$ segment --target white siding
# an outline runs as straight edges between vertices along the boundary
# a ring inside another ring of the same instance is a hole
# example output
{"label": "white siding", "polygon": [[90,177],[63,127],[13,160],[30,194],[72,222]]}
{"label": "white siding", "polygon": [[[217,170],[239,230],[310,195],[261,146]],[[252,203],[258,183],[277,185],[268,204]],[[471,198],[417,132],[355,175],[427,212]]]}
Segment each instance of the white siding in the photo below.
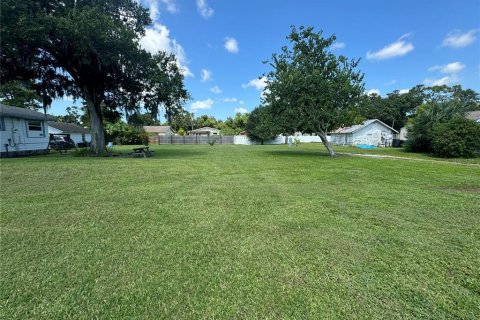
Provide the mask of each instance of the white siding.
{"label": "white siding", "polygon": [[331,143],[338,145],[357,145],[362,144],[378,146],[383,145],[383,146],[388,145],[387,146],[391,145],[393,137],[394,132],[389,128],[378,122],[373,122],[357,131],[353,133],[331,133]]}
{"label": "white siding", "polygon": [[47,128],[47,124],[45,121],[41,121],[43,130],[38,135],[38,137],[28,137],[27,130],[27,120],[17,118],[3,117],[3,123],[5,127],[3,131],[0,131],[0,152],[7,152],[7,149],[6,145],[8,145],[8,152],[17,151],[40,150],[47,150],[49,139]]}
{"label": "white siding", "polygon": [[83,141],[82,134],[80,133],[72,133],[71,132],[70,137],[76,144],[86,142],[91,142],[91,134],[84,134],[85,141],[84,139]]}
{"label": "white siding", "polygon": [[375,122],[359,130],[353,134],[353,140],[352,144],[355,145],[361,144],[374,145],[374,146],[383,145],[387,142],[387,144],[391,142],[393,138],[393,134],[392,130],[386,127],[379,122]]}
{"label": "white siding", "polygon": [[[264,144],[285,144],[290,138],[292,142],[296,139],[300,140],[301,143],[320,143],[322,142],[319,136],[289,136],[287,137],[279,135],[276,139],[265,141]],[[234,136],[234,144],[247,145],[262,144],[259,142],[253,141],[248,138],[247,136],[241,135],[236,135],[238,136]],[[328,135],[326,140],[330,141],[330,137]]]}
{"label": "white siding", "polygon": [[[91,134],[89,133],[84,134],[85,140],[82,139],[82,134],[80,133],[70,133],[70,137],[76,144],[84,142],[86,142],[90,143],[91,141]],[[60,130],[51,126],[48,126],[48,132],[51,134],[61,134],[64,132]]]}
{"label": "white siding", "polygon": [[341,145],[348,145],[352,144],[353,140],[352,135],[351,133],[343,134],[338,134],[332,133],[329,140],[332,144]]}

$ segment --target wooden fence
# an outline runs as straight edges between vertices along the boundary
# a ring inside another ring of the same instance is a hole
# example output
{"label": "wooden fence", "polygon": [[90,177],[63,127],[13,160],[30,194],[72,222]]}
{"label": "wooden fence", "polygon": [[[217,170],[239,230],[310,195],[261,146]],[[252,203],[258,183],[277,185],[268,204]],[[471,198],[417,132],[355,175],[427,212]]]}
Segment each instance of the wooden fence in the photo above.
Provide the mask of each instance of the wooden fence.
{"label": "wooden fence", "polygon": [[217,144],[234,144],[234,136],[218,136],[220,135],[204,136],[195,135],[185,136],[168,135],[164,136],[154,136],[148,141],[152,144],[207,144],[213,141]]}

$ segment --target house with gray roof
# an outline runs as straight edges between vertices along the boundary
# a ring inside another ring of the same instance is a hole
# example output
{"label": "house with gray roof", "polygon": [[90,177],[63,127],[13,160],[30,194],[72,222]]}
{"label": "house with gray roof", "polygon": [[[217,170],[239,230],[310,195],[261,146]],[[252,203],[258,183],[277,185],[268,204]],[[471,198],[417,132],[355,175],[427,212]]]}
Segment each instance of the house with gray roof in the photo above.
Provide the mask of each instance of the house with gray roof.
{"label": "house with gray roof", "polygon": [[0,104],[0,157],[10,157],[37,154],[43,154],[48,152],[49,139],[47,122],[51,117],[30,109],[16,107]]}
{"label": "house with gray roof", "polygon": [[360,144],[378,146],[391,146],[393,140],[394,134],[398,134],[398,131],[389,126],[377,119],[369,119],[358,125],[354,125],[350,127],[341,127],[330,133],[330,143],[338,145],[362,145]]}
{"label": "house with gray roof", "polygon": [[143,126],[144,130],[149,134],[154,134],[160,136],[172,135],[174,133],[172,128],[170,127],[172,126]]}
{"label": "house with gray roof", "polygon": [[83,145],[87,144],[91,142],[91,131],[88,129],[76,124],[51,121],[48,121],[48,130],[49,134],[65,134],[69,135],[71,139],[75,142],[76,146],[84,144]]}

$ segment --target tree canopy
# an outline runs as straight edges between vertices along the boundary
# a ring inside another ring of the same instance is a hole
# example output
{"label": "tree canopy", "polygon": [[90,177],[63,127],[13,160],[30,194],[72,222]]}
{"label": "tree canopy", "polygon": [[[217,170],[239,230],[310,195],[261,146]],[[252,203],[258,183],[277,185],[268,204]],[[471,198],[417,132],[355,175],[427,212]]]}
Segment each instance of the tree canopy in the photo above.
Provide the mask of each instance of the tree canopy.
{"label": "tree canopy", "polygon": [[3,0],[1,4],[1,43],[2,51],[0,57],[2,65],[1,78],[2,84],[13,80],[32,81],[48,103],[54,97],[66,94],[82,98],[86,103],[92,131],[92,147],[96,154],[104,153],[105,143],[103,123],[104,114],[109,112],[114,114],[122,110],[126,112],[136,112],[141,104],[153,113],[158,112],[158,107],[164,107],[170,112],[179,107],[189,97],[183,86],[183,75],[176,63],[174,56],[162,53],[153,56],[139,47],[139,40],[144,35],[145,27],[151,23],[147,10],[134,0],[71,0],[67,1]]}
{"label": "tree canopy", "polygon": [[246,129],[249,138],[258,141],[262,144],[266,141],[273,139],[277,136],[279,131],[275,122],[272,116],[272,113],[269,106],[259,106],[251,112],[246,125]]}
{"label": "tree canopy", "polygon": [[346,116],[348,110],[358,104],[364,91],[363,74],[355,70],[360,60],[350,60],[343,56],[337,56],[328,49],[337,38],[333,35],[324,39],[321,32],[315,32],[313,28],[292,27],[290,35],[286,38],[290,41],[291,46],[284,46],[279,54],[274,53],[269,63],[273,70],[266,75],[267,85],[264,93],[263,104],[268,106],[282,133],[292,133],[298,131],[318,134],[331,155],[335,155],[327,139],[327,132],[339,126]]}
{"label": "tree canopy", "polygon": [[477,110],[480,105],[479,95],[474,91],[470,89],[464,89],[459,85],[451,86],[437,86],[429,87],[422,85],[417,85],[406,92],[396,90],[383,97],[376,94],[365,94],[360,104],[356,109],[352,110],[351,116],[344,125],[356,124],[366,119],[378,119],[394,128],[398,130],[407,125],[408,120],[414,117],[419,107],[425,103],[443,103],[454,100],[462,103],[462,110],[469,111]]}

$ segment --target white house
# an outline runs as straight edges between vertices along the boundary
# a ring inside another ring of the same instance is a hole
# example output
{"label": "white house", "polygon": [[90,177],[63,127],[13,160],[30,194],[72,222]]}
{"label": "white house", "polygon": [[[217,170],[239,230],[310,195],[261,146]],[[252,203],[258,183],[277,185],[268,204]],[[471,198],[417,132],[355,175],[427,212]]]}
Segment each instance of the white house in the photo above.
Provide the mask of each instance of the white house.
{"label": "white house", "polygon": [[208,136],[213,135],[218,135],[220,134],[220,130],[215,128],[207,127],[203,127],[201,128],[189,131],[189,134],[192,135],[200,135],[200,136],[204,135]]}
{"label": "white house", "polygon": [[158,136],[162,136],[171,135],[174,133],[171,127],[172,126],[145,126],[143,127],[146,132],[150,134],[157,134]]}
{"label": "white house", "polygon": [[399,134],[396,130],[377,119],[371,119],[363,122],[363,124],[351,126],[351,127],[340,128],[330,133],[330,140],[332,144],[341,145],[359,145],[361,144],[379,146],[390,146],[393,140],[394,134]]}
{"label": "white house", "polygon": [[0,104],[0,157],[6,157],[21,156],[35,154],[43,154],[48,152],[49,139],[47,121],[49,118],[42,113],[32,110],[23,108],[8,106]]}
{"label": "white house", "polygon": [[60,122],[48,121],[48,130],[49,134],[69,134],[71,139],[75,142],[76,145],[84,143],[91,143],[91,131],[79,125],[71,123],[64,123]]}

